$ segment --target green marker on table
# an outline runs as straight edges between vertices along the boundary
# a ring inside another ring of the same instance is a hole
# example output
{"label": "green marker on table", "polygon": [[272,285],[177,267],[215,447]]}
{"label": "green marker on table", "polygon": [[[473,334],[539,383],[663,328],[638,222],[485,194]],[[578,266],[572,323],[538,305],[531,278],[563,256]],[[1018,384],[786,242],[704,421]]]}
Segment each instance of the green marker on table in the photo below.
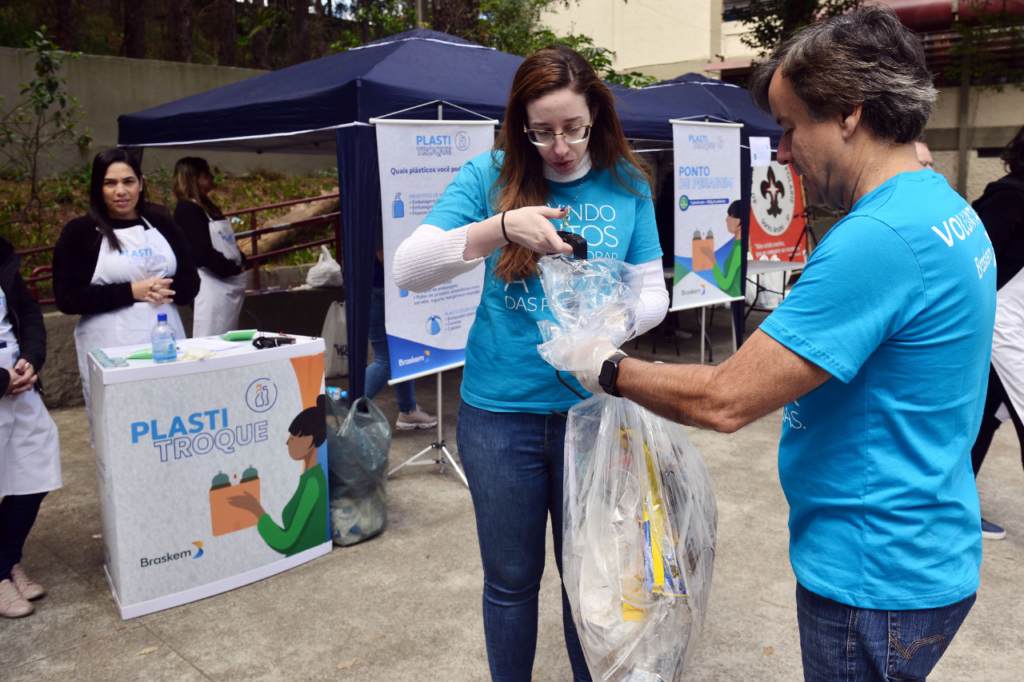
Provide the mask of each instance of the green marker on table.
{"label": "green marker on table", "polygon": [[248,330],[237,330],[228,332],[220,335],[220,339],[227,341],[247,341],[252,339],[259,331],[255,329]]}

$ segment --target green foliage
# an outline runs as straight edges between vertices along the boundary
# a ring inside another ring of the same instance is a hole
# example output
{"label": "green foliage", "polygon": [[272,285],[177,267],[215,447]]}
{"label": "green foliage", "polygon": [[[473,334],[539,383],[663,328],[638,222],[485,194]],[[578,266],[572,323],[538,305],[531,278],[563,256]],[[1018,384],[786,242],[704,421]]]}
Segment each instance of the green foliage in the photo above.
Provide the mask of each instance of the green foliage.
{"label": "green foliage", "polygon": [[28,196],[22,206],[18,219],[40,224],[39,210],[48,210],[41,202],[42,179],[40,166],[43,161],[54,157],[52,152],[57,146],[72,145],[85,152],[91,142],[88,128],[82,132],[77,128],[83,116],[77,100],[65,90],[66,79],[57,75],[63,68],[65,59],[78,57],[77,53],[67,53],[56,49],[45,36],[45,26],[35,32],[27,50],[35,59],[35,79],[28,83],[20,84],[22,100],[7,111],[3,111],[3,98],[0,96],[0,155],[6,159],[3,165],[17,178],[28,181]]}
{"label": "green foliage", "polygon": [[732,10],[728,18],[738,19],[749,27],[749,32],[741,37],[741,43],[758,51],[759,56],[767,56],[796,32],[820,18],[836,16],[852,11],[861,5],[864,0],[751,0],[750,4],[743,8]]}
{"label": "green foliage", "polygon": [[1007,10],[1007,0],[961,0],[961,15],[969,14],[965,10],[969,8],[971,15],[985,17],[982,23],[955,23],[952,31],[959,37],[949,48],[950,63],[942,70],[951,83],[960,83],[965,75],[971,84],[984,89],[991,89],[1002,92],[1006,85],[1011,85],[1017,89],[1024,90],[1024,17]]}
{"label": "green foliage", "polygon": [[362,3],[350,2],[339,3],[346,7],[346,16],[349,20],[347,27],[330,46],[331,52],[343,52],[363,44],[363,26],[366,25],[369,40],[375,40],[416,28],[414,6],[407,0],[368,0]]}

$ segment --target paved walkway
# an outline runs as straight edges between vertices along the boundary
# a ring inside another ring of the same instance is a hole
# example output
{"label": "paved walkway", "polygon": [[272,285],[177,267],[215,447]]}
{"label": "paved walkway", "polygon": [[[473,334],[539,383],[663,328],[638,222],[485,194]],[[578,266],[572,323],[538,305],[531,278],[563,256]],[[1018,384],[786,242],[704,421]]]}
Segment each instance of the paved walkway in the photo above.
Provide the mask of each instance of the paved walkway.
{"label": "paved walkway", "polygon": [[[26,548],[25,564],[49,592],[29,619],[0,621],[0,680],[216,680],[475,681],[488,679],[480,606],[482,575],[469,493],[451,471],[428,467],[406,468],[388,483],[389,521],[383,535],[357,546],[341,549],[291,571],[222,595],[122,623],[103,578],[97,486],[84,408],[54,412],[61,434],[65,488],[48,496]],[[719,543],[706,630],[689,667],[688,681],[802,680],[794,599],[795,581],[787,560],[787,506],[778,482],[776,455],[782,417],[777,412],[731,436],[690,431],[712,475],[720,512]],[[1010,427],[999,430],[979,482],[985,516],[1010,528],[1006,541],[987,542],[977,605],[930,680],[934,682],[973,680],[1018,682],[1024,669],[1024,600],[1024,478],[1016,435]],[[558,578],[550,556],[540,598],[540,629],[534,676],[538,682],[571,680],[562,640]],[[394,465],[410,457],[435,438],[432,431],[396,432],[391,458]],[[445,374],[446,439],[453,444],[460,372]],[[728,355],[728,316],[719,310],[712,333],[718,361]],[[430,412],[436,407],[434,378],[417,381],[419,403]],[[697,361],[696,337],[681,342],[681,361]],[[385,389],[378,403],[393,418],[397,415],[393,391]],[[677,360],[674,351],[663,340],[654,359]],[[638,354],[651,357],[651,339],[644,339]],[[694,328],[692,313],[684,316],[683,325]]]}

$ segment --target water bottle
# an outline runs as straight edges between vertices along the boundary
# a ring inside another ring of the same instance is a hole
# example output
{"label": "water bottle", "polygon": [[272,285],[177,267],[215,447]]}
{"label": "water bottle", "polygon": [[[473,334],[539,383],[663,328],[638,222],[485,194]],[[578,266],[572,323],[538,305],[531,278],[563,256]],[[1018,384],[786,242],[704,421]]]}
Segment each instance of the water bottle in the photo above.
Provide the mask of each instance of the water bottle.
{"label": "water bottle", "polygon": [[158,363],[169,362],[173,362],[177,360],[175,331],[167,322],[167,314],[158,314],[158,321],[152,332],[152,354],[154,362]]}

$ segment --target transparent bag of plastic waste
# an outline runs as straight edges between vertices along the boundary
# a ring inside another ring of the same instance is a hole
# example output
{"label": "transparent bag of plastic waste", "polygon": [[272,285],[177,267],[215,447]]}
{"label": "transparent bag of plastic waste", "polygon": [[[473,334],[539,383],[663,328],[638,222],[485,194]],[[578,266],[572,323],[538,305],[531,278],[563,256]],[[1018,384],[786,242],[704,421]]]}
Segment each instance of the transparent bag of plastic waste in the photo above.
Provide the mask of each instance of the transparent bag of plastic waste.
{"label": "transparent bag of plastic waste", "polygon": [[367,397],[355,401],[351,408],[327,395],[328,445],[328,459],[331,537],[335,544],[345,546],[357,543],[381,532],[386,524],[386,484],[391,436],[390,425],[386,417]]}
{"label": "transparent bag of plastic waste", "polygon": [[[698,452],[680,427],[623,398],[597,394],[569,410],[565,446],[563,513],[563,581],[591,675],[606,682],[678,682],[702,632],[711,584],[716,538],[717,508],[708,473]],[[542,325],[541,354],[559,370],[573,371],[574,349],[599,338],[619,345],[635,331],[640,288],[637,268],[612,261],[573,261],[561,256],[541,259],[539,266],[545,292],[558,324]]]}

